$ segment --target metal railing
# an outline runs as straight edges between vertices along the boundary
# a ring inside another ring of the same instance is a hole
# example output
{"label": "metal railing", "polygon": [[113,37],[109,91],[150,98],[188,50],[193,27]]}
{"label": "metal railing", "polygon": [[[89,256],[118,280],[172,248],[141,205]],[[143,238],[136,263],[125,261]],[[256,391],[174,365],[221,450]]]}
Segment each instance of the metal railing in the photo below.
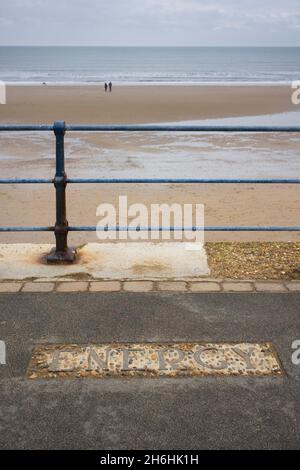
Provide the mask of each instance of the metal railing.
{"label": "metal railing", "polygon": [[126,179],[92,178],[85,179],[79,178],[68,179],[65,170],[65,162],[64,139],[66,132],[178,132],[188,132],[257,133],[300,133],[300,126],[285,127],[263,126],[180,126],[158,125],[68,125],[63,121],[57,121],[52,125],[0,125],[0,131],[10,131],[14,132],[23,131],[53,131],[56,139],[56,170],[54,178],[50,179],[0,179],[0,184],[54,184],[56,191],[56,221],[54,226],[42,227],[0,227],[0,232],[54,232],[56,240],[56,246],[47,258],[49,264],[61,264],[72,263],[75,259],[75,252],[67,246],[68,232],[90,232],[98,230],[107,231],[146,231],[150,232],[177,231],[192,231],[203,230],[207,232],[300,232],[300,226],[222,226],[192,227],[120,227],[69,226],[67,218],[66,201],[66,184],[176,184],[300,184],[300,178],[266,179],[181,179],[165,178],[161,179],[137,178]]}

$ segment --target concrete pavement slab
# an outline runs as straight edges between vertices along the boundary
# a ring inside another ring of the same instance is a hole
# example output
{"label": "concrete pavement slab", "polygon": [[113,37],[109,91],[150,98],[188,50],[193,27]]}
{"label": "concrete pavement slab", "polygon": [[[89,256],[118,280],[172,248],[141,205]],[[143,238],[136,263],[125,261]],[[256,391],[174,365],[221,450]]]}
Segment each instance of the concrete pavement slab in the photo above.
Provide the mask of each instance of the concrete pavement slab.
{"label": "concrete pavement slab", "polygon": [[73,276],[79,280],[78,276],[88,279],[111,279],[115,280],[126,279],[173,279],[189,277],[189,278],[205,276],[209,275],[210,271],[208,266],[206,252],[203,244],[195,244],[196,250],[191,251],[186,243],[170,242],[150,243],[152,242],[132,243],[90,243],[81,247],[76,250],[77,255],[76,262],[72,265],[47,265],[46,261],[47,255],[52,249],[52,245],[24,244],[0,244],[0,280],[12,280],[41,279],[45,278],[48,280]]}

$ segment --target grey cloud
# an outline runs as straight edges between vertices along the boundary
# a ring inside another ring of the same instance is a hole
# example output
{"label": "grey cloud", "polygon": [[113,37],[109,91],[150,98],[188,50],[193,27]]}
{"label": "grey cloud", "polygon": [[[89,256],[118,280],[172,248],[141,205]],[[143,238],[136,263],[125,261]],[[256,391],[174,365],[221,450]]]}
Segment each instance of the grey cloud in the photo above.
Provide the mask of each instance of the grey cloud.
{"label": "grey cloud", "polygon": [[300,45],[299,31],[300,23],[300,4],[299,0],[216,0],[209,1],[205,0],[61,0],[57,3],[50,0],[0,0],[0,44],[44,44],[151,45]]}

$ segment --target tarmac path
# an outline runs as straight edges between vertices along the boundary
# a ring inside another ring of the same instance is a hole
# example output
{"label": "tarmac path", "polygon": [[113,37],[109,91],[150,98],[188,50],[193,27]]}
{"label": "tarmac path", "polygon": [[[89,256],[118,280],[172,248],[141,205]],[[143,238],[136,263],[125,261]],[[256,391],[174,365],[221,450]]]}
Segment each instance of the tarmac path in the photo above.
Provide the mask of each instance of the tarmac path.
{"label": "tarmac path", "polygon": [[[7,365],[0,365],[0,449],[187,449],[291,449],[300,447],[300,366],[292,363],[292,343],[300,338],[300,293],[272,294],[262,293],[224,294],[125,293],[121,294],[85,293],[57,293],[41,294],[0,294],[0,340],[6,343]],[[26,371],[35,345],[45,343],[69,344],[74,343],[140,342],[194,342],[272,342],[278,354],[286,374],[281,377],[234,377],[90,379],[67,379],[31,380],[26,377]]]}

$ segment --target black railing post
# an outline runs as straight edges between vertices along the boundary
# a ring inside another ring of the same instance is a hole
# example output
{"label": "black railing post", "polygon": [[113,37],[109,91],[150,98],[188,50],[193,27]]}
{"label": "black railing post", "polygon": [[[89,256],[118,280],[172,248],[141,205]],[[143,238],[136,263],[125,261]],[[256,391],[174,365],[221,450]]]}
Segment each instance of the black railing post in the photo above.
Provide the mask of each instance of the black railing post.
{"label": "black railing post", "polygon": [[51,252],[47,258],[48,264],[70,264],[74,262],[75,258],[75,251],[69,248],[67,243],[68,231],[68,224],[66,212],[66,195],[67,177],[65,171],[64,138],[66,126],[64,121],[55,121],[53,128],[56,139],[56,172],[54,180],[54,185],[56,189],[56,222],[55,227],[56,247]]}

